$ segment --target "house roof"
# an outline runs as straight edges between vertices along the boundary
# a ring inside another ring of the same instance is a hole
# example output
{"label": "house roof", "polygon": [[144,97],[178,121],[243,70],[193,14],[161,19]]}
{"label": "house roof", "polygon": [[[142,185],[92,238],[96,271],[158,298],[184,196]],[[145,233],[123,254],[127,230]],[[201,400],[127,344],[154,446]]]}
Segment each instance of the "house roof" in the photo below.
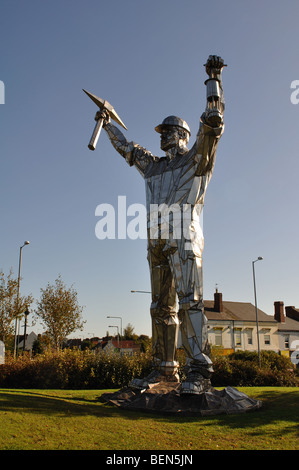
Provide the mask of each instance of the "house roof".
{"label": "house roof", "polygon": [[[225,301],[222,302],[223,310],[221,313],[214,311],[214,300],[209,300],[204,302],[205,314],[208,320],[213,320],[247,321],[256,322],[256,310],[254,305],[250,303]],[[268,315],[258,308],[258,322],[271,322],[278,326],[278,331],[299,331],[299,322],[291,318],[285,316],[285,322],[277,322],[274,318],[274,316]]]}
{"label": "house roof", "polygon": [[285,322],[278,322],[278,330],[281,331],[299,331],[299,321],[293,319],[288,317],[285,317]]}
{"label": "house roof", "polygon": [[[135,343],[135,341],[131,340],[120,340],[119,343],[119,347],[122,349],[140,349],[140,346]],[[112,344],[116,347],[118,347],[118,340],[116,339],[112,339]]]}
{"label": "house roof", "polygon": [[[204,302],[205,314],[208,320],[215,320],[256,321],[256,311],[255,306],[250,303],[240,302],[222,301],[223,311],[219,313],[214,310],[214,301],[209,300]],[[265,322],[276,322],[273,317],[258,309],[258,321]]]}
{"label": "house roof", "polygon": [[120,340],[118,344],[118,339],[112,339],[108,340],[105,340],[99,343],[94,347],[103,349],[109,344],[111,345],[112,344],[116,349],[119,345],[119,348],[124,349],[133,349],[138,350],[140,349],[140,345],[136,344],[135,341],[131,340]]}
{"label": "house roof", "polygon": [[[26,350],[32,349],[33,344],[36,339],[37,339],[37,335],[33,332],[26,334],[26,340],[25,344]],[[24,339],[24,335],[20,335],[19,338],[18,348],[19,347],[21,350],[23,347]]]}

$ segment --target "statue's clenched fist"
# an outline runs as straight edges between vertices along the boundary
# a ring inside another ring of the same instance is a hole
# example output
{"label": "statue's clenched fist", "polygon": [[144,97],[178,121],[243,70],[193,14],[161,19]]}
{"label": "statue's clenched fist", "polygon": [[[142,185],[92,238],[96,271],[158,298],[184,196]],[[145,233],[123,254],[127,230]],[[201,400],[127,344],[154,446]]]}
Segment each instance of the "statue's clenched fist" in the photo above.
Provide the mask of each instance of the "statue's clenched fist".
{"label": "statue's clenched fist", "polygon": [[99,119],[103,119],[103,127],[111,121],[109,113],[104,109],[99,111],[98,111],[95,116],[95,120],[98,121]]}
{"label": "statue's clenched fist", "polygon": [[214,55],[210,55],[205,66],[207,74],[211,77],[211,76],[220,74],[222,70],[223,67],[227,65],[224,64],[224,60],[219,56]]}

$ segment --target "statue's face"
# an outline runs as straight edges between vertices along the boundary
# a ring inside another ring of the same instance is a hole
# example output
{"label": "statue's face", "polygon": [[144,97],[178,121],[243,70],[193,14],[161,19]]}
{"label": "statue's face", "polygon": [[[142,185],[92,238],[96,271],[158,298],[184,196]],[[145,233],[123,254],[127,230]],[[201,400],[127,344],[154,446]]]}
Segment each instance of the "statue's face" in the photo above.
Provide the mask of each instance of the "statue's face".
{"label": "statue's face", "polygon": [[160,145],[162,150],[165,151],[169,150],[174,147],[179,146],[180,137],[178,129],[174,126],[169,126],[162,130],[161,135],[161,145]]}

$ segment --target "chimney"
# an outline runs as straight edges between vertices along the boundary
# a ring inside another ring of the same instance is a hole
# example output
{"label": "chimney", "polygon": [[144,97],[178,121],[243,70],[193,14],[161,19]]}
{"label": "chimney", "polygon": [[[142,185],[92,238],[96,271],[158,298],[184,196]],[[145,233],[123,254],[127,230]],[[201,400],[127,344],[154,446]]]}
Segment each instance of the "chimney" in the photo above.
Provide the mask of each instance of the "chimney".
{"label": "chimney", "polygon": [[297,321],[299,321],[299,313],[298,309],[297,309],[293,306],[286,306],[285,309],[286,316],[289,318],[291,318]]}
{"label": "chimney", "polygon": [[286,322],[285,321],[284,312],[284,303],[281,301],[278,301],[274,302],[274,318],[277,322],[282,323]]}
{"label": "chimney", "polygon": [[222,297],[222,293],[219,293],[217,288],[216,287],[216,292],[214,294],[214,311],[221,313],[223,310]]}

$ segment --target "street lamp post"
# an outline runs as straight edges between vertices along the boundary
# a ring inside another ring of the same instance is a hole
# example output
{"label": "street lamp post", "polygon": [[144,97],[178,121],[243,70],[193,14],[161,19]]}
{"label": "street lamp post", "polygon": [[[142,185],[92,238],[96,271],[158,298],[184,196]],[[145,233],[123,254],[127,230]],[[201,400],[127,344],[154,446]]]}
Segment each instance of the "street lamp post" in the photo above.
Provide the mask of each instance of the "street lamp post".
{"label": "street lamp post", "polygon": [[25,317],[24,328],[24,336],[23,349],[23,353],[25,352],[26,336],[27,322],[27,318],[29,314],[29,312],[27,308],[26,311],[24,313]]}
{"label": "street lamp post", "polygon": [[30,242],[29,241],[25,241],[23,245],[20,247],[19,258],[19,266],[18,275],[17,294],[17,313],[15,323],[15,329],[14,348],[14,358],[16,358],[17,344],[17,338],[18,322],[19,320],[18,319],[19,299],[20,287],[21,269],[22,251],[23,247],[30,244]]}
{"label": "street lamp post", "polygon": [[108,328],[114,327],[112,328],[117,328],[118,342],[118,351],[119,349],[119,327],[114,325],[111,325],[107,327],[110,327]]}
{"label": "street lamp post", "polygon": [[121,331],[120,329],[121,333],[120,331],[121,337],[123,335],[122,324],[122,317],[114,316],[107,316],[107,318],[116,318],[120,319],[121,327]]}
{"label": "street lamp post", "polygon": [[253,275],[254,290],[255,302],[256,316],[257,334],[258,351],[259,365],[260,367],[261,365],[260,349],[259,336],[259,332],[258,315],[257,302],[256,287],[255,274],[255,270],[254,263],[263,259],[262,257],[258,257],[255,261],[252,261]]}
{"label": "street lamp post", "polygon": [[151,294],[151,292],[149,291],[133,290],[131,290],[131,293],[146,293]]}

